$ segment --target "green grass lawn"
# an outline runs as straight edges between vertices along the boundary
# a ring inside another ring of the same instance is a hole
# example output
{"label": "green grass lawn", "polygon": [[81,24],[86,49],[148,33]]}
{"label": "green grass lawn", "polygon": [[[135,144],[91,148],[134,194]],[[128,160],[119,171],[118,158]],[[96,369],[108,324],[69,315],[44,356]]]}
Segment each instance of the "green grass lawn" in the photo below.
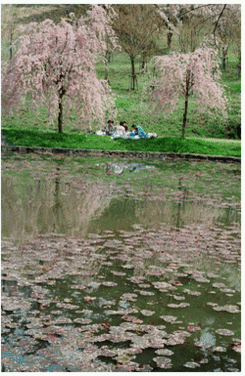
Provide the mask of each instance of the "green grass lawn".
{"label": "green grass lawn", "polygon": [[[141,125],[146,132],[154,131],[158,134],[159,138],[155,140],[140,140],[136,142],[129,140],[119,140],[113,141],[109,138],[83,135],[88,123],[82,123],[74,108],[70,114],[64,115],[63,124],[63,129],[65,133],[61,136],[57,134],[57,120],[51,123],[49,117],[48,110],[44,108],[35,109],[27,99],[26,104],[12,114],[7,116],[2,109],[2,127],[7,138],[11,144],[44,146],[54,146],[102,149],[141,150],[164,151],[241,156],[241,143],[225,143],[221,140],[230,139],[240,140],[236,129],[241,125],[241,78],[237,76],[237,60],[230,48],[228,55],[229,59],[225,70],[222,70],[222,82],[226,87],[226,93],[229,99],[229,105],[227,109],[228,116],[225,120],[218,116],[211,117],[206,114],[201,114],[197,111],[199,104],[197,98],[191,95],[190,100],[184,141],[180,138],[184,108],[184,99],[179,101],[176,110],[168,115],[161,113],[152,113],[146,102],[142,102],[142,91],[147,81],[147,75],[141,72],[140,55],[136,58],[135,62],[138,84],[138,90],[129,90],[129,76],[131,72],[131,66],[129,56],[123,52],[115,52],[112,60],[108,65],[108,77],[112,91],[115,95],[115,102],[118,114],[114,124],[119,124],[120,120],[125,120],[131,129],[132,124]],[[98,77],[105,78],[105,65],[101,63],[96,66]],[[173,39],[172,50],[179,49],[177,39]],[[163,49],[166,41],[163,35]],[[211,139],[218,139],[218,142],[212,142]],[[112,117],[107,114],[107,120]],[[105,124],[99,126],[104,129]],[[148,69],[151,69],[149,64]]]}
{"label": "green grass lawn", "polygon": [[156,152],[190,153],[229,156],[241,157],[241,142],[232,140],[212,139],[188,138],[166,136],[153,139],[128,140],[122,139],[113,140],[108,136],[89,135],[72,133],[71,132],[59,134],[54,132],[46,132],[22,130],[15,130],[3,129],[3,133],[10,145],[50,147],[75,148],[88,149],[113,150],[151,151]]}
{"label": "green grass lawn", "polygon": [[[116,104],[118,115],[114,120],[117,125],[120,120],[125,120],[128,124],[130,128],[132,124],[141,125],[146,132],[155,131],[160,137],[173,136],[180,136],[184,109],[184,98],[179,103],[175,111],[171,113],[167,116],[162,113],[152,113],[146,102],[142,102],[142,90],[146,82],[147,76],[143,74],[139,74],[140,70],[140,64],[136,58],[136,68],[138,75],[138,90],[129,90],[128,83],[128,77],[130,73],[130,61],[128,56],[122,52],[118,52],[114,54],[113,61],[108,64],[110,85],[116,97]],[[241,79],[236,77],[236,58],[230,58],[229,63],[226,69],[222,71],[222,81],[226,86],[226,91],[229,98],[228,115],[227,119],[222,119],[219,117],[211,117],[206,114],[202,114],[198,113],[198,102],[196,97],[190,97],[189,109],[188,113],[185,137],[216,138],[233,138],[238,139],[236,129],[241,123]],[[21,130],[48,131],[58,131],[57,120],[52,125],[49,118],[47,108],[41,108],[36,111],[28,101],[19,111],[7,116],[2,110],[2,128]],[[80,121],[74,109],[69,115],[65,115],[63,123],[63,128],[65,132],[80,132],[87,129],[87,124]],[[104,78],[105,72],[105,68],[103,64],[97,64],[98,77]],[[112,117],[107,114],[108,119]],[[104,128],[104,123],[100,125]]]}

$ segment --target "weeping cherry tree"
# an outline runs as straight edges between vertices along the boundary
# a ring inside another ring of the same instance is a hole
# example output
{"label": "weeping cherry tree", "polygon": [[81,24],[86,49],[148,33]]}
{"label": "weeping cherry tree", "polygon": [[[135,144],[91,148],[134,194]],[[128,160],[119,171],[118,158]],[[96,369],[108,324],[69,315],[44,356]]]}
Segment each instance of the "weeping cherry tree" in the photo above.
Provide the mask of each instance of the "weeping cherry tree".
{"label": "weeping cherry tree", "polygon": [[198,111],[212,114],[215,112],[225,116],[226,112],[227,99],[224,92],[224,88],[220,82],[221,74],[219,67],[219,62],[217,52],[211,48],[205,47],[200,47],[192,53],[187,54],[174,52],[169,55],[154,57],[153,61],[155,76],[150,80],[146,89],[150,90],[148,97],[153,105],[154,110],[158,109],[167,114],[170,111],[174,111],[177,105],[180,101],[184,101],[184,107],[182,127],[182,137],[185,137],[185,130],[187,122],[188,107],[190,95],[195,93],[198,103]]}
{"label": "weeping cherry tree", "polygon": [[114,99],[109,85],[103,80],[96,78],[95,62],[105,54],[107,47],[106,41],[110,40],[111,45],[116,46],[116,40],[114,32],[110,26],[110,16],[114,14],[110,6],[105,9],[101,6],[93,5],[84,18],[76,19],[72,13],[68,21],[64,19],[57,25],[52,21],[48,19],[41,23],[32,23],[25,30],[25,34],[20,37],[16,46],[17,51],[12,60],[5,65],[2,75],[2,108],[12,110],[18,108],[28,95],[32,102],[38,107],[45,105],[49,108],[49,113],[53,119],[58,119],[58,133],[62,132],[64,110],[68,114],[71,109],[75,109],[79,115],[80,119],[90,125],[95,121],[99,124],[104,124],[104,117],[107,109],[111,113],[114,109]]}

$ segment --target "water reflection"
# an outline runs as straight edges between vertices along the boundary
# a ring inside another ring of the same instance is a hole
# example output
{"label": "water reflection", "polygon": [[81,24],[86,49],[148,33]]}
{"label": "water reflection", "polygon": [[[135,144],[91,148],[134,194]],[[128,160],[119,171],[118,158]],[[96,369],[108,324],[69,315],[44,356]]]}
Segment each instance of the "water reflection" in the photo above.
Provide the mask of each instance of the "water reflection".
{"label": "water reflection", "polygon": [[[70,235],[84,235],[91,231],[102,231],[106,229],[129,229],[134,223],[142,223],[145,227],[156,226],[162,222],[178,228],[189,224],[203,222],[210,220],[222,222],[226,225],[240,222],[240,214],[238,209],[230,205],[232,198],[225,204],[221,194],[216,193],[212,196],[212,187],[210,175],[206,179],[210,187],[210,196],[208,190],[200,195],[199,190],[203,191],[206,181],[200,179],[200,175],[206,176],[197,171],[193,174],[171,172],[171,177],[165,177],[169,174],[168,170],[161,172],[156,169],[146,169],[139,178],[139,173],[124,172],[125,176],[124,182],[117,181],[116,177],[110,176],[111,180],[104,181],[98,177],[92,181],[87,179],[87,170],[77,168],[78,172],[71,166],[74,170],[73,175],[68,175],[69,170],[62,159],[52,163],[44,169],[45,161],[39,166],[37,173],[26,173],[22,166],[15,175],[3,170],[2,181],[2,235],[20,240],[26,236],[35,237],[39,234],[43,234],[52,232]],[[215,176],[222,181],[219,188],[225,192],[228,186],[223,184],[226,171],[218,170]],[[153,180],[158,176],[162,177],[158,185]],[[228,191],[234,198],[234,188],[232,191],[229,183]],[[31,163],[27,162],[27,166],[31,166]]]}
{"label": "water reflection", "polygon": [[[66,229],[66,227],[64,219],[65,217],[64,212],[63,205],[60,193],[60,167],[58,166],[57,165],[55,178],[54,197],[54,204],[52,207],[54,218],[53,228],[52,232],[57,233],[57,230],[61,232],[61,233],[65,233]],[[61,219],[62,223],[60,221]]]}
{"label": "water reflection", "polygon": [[[198,202],[188,202],[185,194],[176,200],[163,200],[135,197],[124,195],[115,196],[113,187],[108,184],[100,187],[92,183],[87,189],[78,191],[74,189],[68,189],[67,185],[62,183],[61,176],[56,176],[54,182],[42,180],[21,180],[19,176],[17,179],[5,176],[2,180],[2,235],[20,240],[30,237],[35,237],[39,234],[54,233],[75,236],[84,235],[90,231],[118,230],[122,229],[129,230],[134,223],[141,223],[147,227],[157,225],[162,222],[169,224],[178,228],[184,225],[217,219],[219,216],[227,222],[232,211],[223,212],[219,209],[210,207]],[[178,190],[182,190],[181,179]],[[27,189],[22,189],[26,181]]]}
{"label": "water reflection", "polygon": [[[7,237],[21,241],[30,238],[34,238],[40,234],[52,233],[72,235],[83,235],[87,233],[89,224],[92,218],[99,216],[110,203],[113,192],[113,184],[107,185],[92,183],[88,185],[80,183],[77,189],[69,189],[69,185],[62,183],[62,177],[57,174],[53,182],[42,179],[34,180],[19,176],[15,177],[2,176],[2,236]],[[61,172],[57,167],[57,173]]]}
{"label": "water reflection", "polygon": [[210,206],[188,196],[187,190],[183,185],[183,179],[179,177],[178,191],[180,195],[169,199],[157,197],[134,195],[131,191],[115,194],[115,184],[109,183],[91,183],[87,185],[81,181],[76,188],[63,184],[60,167],[57,167],[54,182],[42,179],[34,180],[19,176],[15,178],[6,176],[2,177],[2,236],[14,238],[19,241],[29,237],[35,237],[39,234],[54,233],[74,236],[85,235],[91,231],[118,230],[122,229],[129,230],[134,223],[142,223],[144,227],[156,226],[160,223],[164,222],[178,228],[193,223],[199,223],[210,220],[222,222],[227,225],[239,220],[239,213],[231,208],[219,208]]}
{"label": "water reflection", "polygon": [[[57,163],[49,160],[40,162],[38,171],[19,169],[18,161],[12,164],[13,170],[2,174],[2,279],[3,353],[4,363],[9,371],[51,371],[54,362],[60,365],[62,371],[149,371],[160,372],[164,370],[187,372],[193,366],[199,371],[230,371],[234,368],[240,370],[240,258],[239,207],[229,203],[237,184],[225,201],[221,193],[227,194],[225,185],[215,188],[213,197],[209,191],[202,193],[204,181],[194,178],[189,165],[184,174],[172,172],[171,167],[165,171],[148,171],[134,179],[131,171],[124,171],[125,175],[116,177],[103,171],[105,179],[101,178],[99,169],[87,169],[77,165]],[[21,353],[21,366],[13,354]],[[222,170],[218,171],[217,176],[223,179]],[[167,174],[171,174],[172,180],[165,179]]]}

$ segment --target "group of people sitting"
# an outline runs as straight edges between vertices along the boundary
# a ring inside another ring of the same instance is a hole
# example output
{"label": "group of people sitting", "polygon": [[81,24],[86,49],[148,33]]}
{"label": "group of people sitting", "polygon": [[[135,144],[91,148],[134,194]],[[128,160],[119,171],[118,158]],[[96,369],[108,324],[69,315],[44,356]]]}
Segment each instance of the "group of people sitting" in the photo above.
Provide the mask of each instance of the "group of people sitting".
{"label": "group of people sitting", "polygon": [[[104,130],[104,134],[111,136],[112,139],[119,138],[131,139],[150,138],[154,138],[158,136],[155,132],[147,133],[143,130],[141,126],[137,126],[133,124],[131,128],[131,131],[129,131],[126,121],[122,121],[121,120],[120,125],[114,127],[114,121],[109,119]],[[100,133],[101,135],[101,130]]]}

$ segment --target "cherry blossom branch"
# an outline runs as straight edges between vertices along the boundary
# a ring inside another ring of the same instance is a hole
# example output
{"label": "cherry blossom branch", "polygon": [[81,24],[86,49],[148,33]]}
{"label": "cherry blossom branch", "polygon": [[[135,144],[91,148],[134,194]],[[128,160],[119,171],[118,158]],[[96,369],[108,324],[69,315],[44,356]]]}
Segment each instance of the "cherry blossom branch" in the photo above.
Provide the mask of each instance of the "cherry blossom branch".
{"label": "cherry blossom branch", "polygon": [[219,21],[221,18],[226,7],[226,4],[225,4],[218,18],[218,19],[215,24],[214,29],[212,34],[215,35],[215,32],[218,26]]}

